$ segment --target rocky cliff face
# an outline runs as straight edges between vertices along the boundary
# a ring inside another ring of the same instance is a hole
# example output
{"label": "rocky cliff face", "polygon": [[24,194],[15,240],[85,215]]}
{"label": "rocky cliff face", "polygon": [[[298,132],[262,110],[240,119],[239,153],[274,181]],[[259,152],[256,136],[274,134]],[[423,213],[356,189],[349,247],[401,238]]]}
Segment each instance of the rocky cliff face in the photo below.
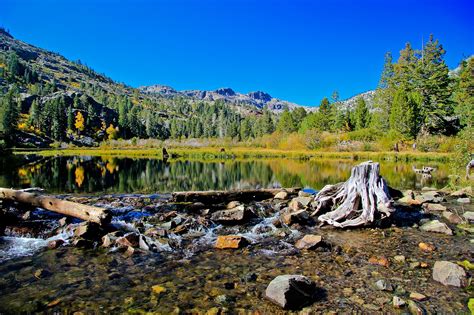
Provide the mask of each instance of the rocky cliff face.
{"label": "rocky cliff face", "polygon": [[[275,112],[280,112],[286,109],[292,110],[297,107],[301,107],[301,105],[271,97],[273,96],[261,91],[250,92],[246,94],[236,92],[230,88],[220,88],[214,91],[192,90],[188,90],[178,91],[171,87],[162,85],[155,85],[151,86],[145,86],[138,88],[142,93],[161,96],[164,97],[180,97],[189,98],[196,101],[207,101],[211,102],[220,100],[235,105],[241,105],[253,107],[260,110],[265,109]],[[309,111],[313,111],[314,107],[302,106]]]}

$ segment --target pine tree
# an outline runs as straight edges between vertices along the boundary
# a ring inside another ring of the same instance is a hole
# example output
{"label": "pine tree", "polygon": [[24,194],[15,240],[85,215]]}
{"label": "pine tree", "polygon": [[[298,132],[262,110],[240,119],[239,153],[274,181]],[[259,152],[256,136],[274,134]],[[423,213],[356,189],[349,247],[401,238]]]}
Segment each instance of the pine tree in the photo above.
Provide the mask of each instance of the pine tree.
{"label": "pine tree", "polygon": [[365,100],[361,97],[357,98],[357,102],[354,114],[355,122],[355,126],[356,130],[363,129],[367,127],[370,120],[370,114],[367,107]]}
{"label": "pine tree", "polygon": [[19,106],[16,91],[15,92],[16,87],[12,87],[2,99],[2,127],[5,141],[9,146],[15,143],[15,139],[14,135],[17,128],[19,116]]}
{"label": "pine tree", "polygon": [[281,115],[279,121],[278,120],[277,130],[284,133],[290,133],[296,131],[296,124],[291,114],[288,110],[285,110]]}
{"label": "pine tree", "polygon": [[459,76],[459,81],[457,89],[455,96],[456,105],[455,112],[459,116],[461,124],[467,128],[474,128],[474,57],[472,57],[468,60],[463,62],[461,66],[461,70]]}
{"label": "pine tree", "polygon": [[399,88],[395,94],[390,115],[390,128],[409,138],[416,138],[420,128],[419,117],[419,113],[421,102],[421,95],[416,92],[408,92],[402,88]]}
{"label": "pine tree", "polygon": [[451,94],[450,85],[451,81],[448,74],[449,70],[444,60],[445,51],[438,41],[434,39],[431,34],[429,40],[423,48],[422,53],[422,57],[418,60],[415,79],[416,91],[422,96],[422,105],[420,113],[422,117],[422,127],[425,132],[432,131],[436,132],[445,129],[445,122],[444,117],[451,115],[453,112],[453,107],[450,100]]}
{"label": "pine tree", "polygon": [[387,52],[385,55],[385,60],[383,70],[381,76],[374,98],[374,109],[371,122],[371,125],[375,128],[379,130],[388,130],[390,126],[390,114],[391,106],[394,95],[393,83],[394,71],[394,66],[392,62],[393,58],[391,53]]}
{"label": "pine tree", "polygon": [[326,97],[322,99],[322,100],[319,107],[319,114],[320,114],[318,118],[319,124],[319,129],[322,131],[327,131],[331,130],[333,123],[333,113],[332,106],[327,98]]}
{"label": "pine tree", "polygon": [[75,121],[74,116],[73,110],[71,106],[69,106],[67,112],[67,129],[69,130],[73,130]]}

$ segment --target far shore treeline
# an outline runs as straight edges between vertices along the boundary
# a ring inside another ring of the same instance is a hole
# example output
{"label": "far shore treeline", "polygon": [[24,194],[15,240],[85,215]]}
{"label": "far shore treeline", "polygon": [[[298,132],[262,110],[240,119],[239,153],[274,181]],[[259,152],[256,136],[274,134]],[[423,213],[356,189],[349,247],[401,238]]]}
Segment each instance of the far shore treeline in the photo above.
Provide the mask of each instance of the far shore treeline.
{"label": "far shore treeline", "polygon": [[[0,144],[4,147],[60,147],[110,145],[137,143],[137,139],[149,139],[185,141],[196,139],[196,143],[220,141],[224,145],[246,146],[288,150],[363,151],[386,151],[457,152],[459,161],[466,161],[473,150],[474,92],[474,57],[460,61],[459,67],[450,71],[444,60],[445,48],[432,36],[419,51],[408,43],[400,52],[398,60],[394,61],[390,52],[385,55],[385,63],[378,86],[370,100],[361,95],[352,106],[340,100],[337,91],[321,101],[318,109],[308,112],[302,106],[277,112],[266,109],[251,108],[247,105],[229,104],[221,100],[204,102],[180,97],[169,98],[149,95],[99,74],[79,61],[72,62],[59,55],[32,47],[31,51],[8,44],[18,42],[2,28],[0,38],[4,42],[0,55]],[[40,53],[47,54],[56,66],[38,62]]]}

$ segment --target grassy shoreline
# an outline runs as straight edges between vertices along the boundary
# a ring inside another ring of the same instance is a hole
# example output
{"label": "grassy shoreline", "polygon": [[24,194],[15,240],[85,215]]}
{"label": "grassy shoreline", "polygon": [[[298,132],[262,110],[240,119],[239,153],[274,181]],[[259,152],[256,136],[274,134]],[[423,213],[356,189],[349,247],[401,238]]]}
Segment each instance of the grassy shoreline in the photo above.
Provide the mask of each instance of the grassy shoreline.
{"label": "grassy shoreline", "polygon": [[[334,152],[302,150],[286,150],[242,147],[226,148],[224,152],[220,152],[220,148],[212,147],[186,148],[182,147],[168,148],[169,154],[176,154],[178,158],[209,160],[244,159],[280,158],[312,160],[313,159],[344,159],[357,160],[364,159],[398,161],[434,161],[447,162],[451,160],[452,154],[448,153],[420,152],[412,152],[408,151],[400,152],[374,152],[366,151],[344,152]],[[77,155],[90,156],[123,157],[136,158],[155,158],[162,159],[163,157],[161,148],[138,148],[116,149],[92,148],[67,148],[69,149],[14,150],[13,153],[19,155],[34,154],[46,157],[51,156],[73,156]]]}

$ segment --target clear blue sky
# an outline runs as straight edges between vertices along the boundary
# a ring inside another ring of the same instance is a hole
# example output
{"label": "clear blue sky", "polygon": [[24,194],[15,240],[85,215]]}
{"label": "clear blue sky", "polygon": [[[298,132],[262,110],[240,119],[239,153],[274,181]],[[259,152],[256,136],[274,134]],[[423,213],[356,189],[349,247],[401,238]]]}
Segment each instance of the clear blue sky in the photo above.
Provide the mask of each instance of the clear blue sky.
{"label": "clear blue sky", "polygon": [[454,69],[462,58],[474,53],[474,0],[417,1],[413,0],[391,1],[351,1],[347,0],[307,1],[294,0],[280,1],[209,0],[191,1],[174,0],[162,1],[50,1],[0,0],[0,25],[9,29],[16,38],[59,53],[70,59],[80,59],[96,70],[116,80],[135,86],[158,84],[170,85],[177,89],[201,89],[210,90],[222,87],[230,87],[239,92],[262,90],[276,97],[306,105],[316,105],[325,96],[330,96],[333,90],[338,90],[342,98],[375,88],[382,68],[384,52],[393,51],[395,58],[408,40],[419,49],[422,37],[426,38],[433,32],[447,50],[446,59],[449,66]]}

